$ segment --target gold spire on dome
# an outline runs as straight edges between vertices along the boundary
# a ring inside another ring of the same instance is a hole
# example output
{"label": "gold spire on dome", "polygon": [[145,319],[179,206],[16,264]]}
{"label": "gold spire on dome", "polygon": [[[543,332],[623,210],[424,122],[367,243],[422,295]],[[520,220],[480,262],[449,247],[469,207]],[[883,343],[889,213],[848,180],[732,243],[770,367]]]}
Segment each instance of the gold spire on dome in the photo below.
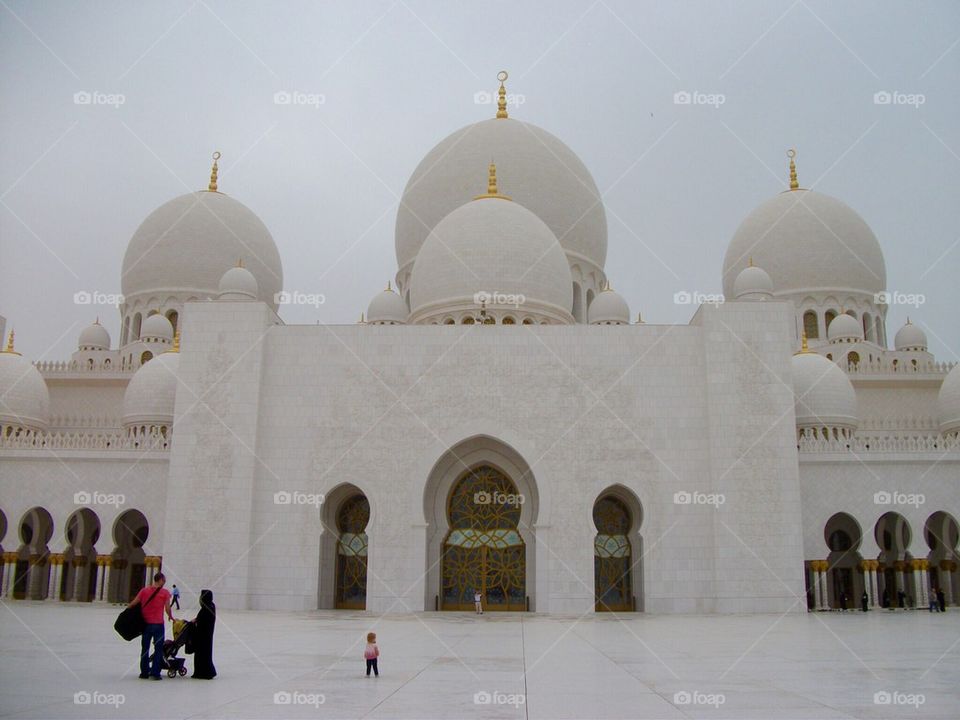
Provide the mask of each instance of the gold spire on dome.
{"label": "gold spire on dome", "polygon": [[748,267],[754,267],[752,256],[751,256],[748,261]]}
{"label": "gold spire on dome", "polygon": [[9,333],[6,348],[2,352],[9,354],[20,355],[20,353],[16,352],[14,348],[14,332],[12,329]]}
{"label": "gold spire on dome", "polygon": [[814,352],[809,349],[806,332],[804,329],[801,336],[801,350],[794,354],[810,354]]}
{"label": "gold spire on dome", "polygon": [[637,324],[644,324],[644,321],[642,317],[642,313],[640,312],[638,312]]}
{"label": "gold spire on dome", "polygon": [[498,73],[497,78],[500,82],[500,86],[498,92],[498,109],[496,115],[496,119],[508,119],[506,95],[505,82],[509,77],[507,71],[503,70]]}
{"label": "gold spire on dome", "polygon": [[790,185],[790,190],[796,190],[800,189],[797,177],[797,173],[796,169],[795,160],[797,153],[795,149],[792,148],[787,151],[787,155],[789,159]]}
{"label": "gold spire on dome", "polygon": [[388,280],[385,291],[388,292],[393,292],[391,285],[391,282]]}
{"label": "gold spire on dome", "polygon": [[215,151],[212,156],[213,160],[210,177],[210,181],[208,185],[208,191],[213,192],[218,192],[218,187],[217,183],[218,175],[218,161],[222,155],[219,151]]}
{"label": "gold spire on dome", "polygon": [[488,174],[488,188],[486,194],[475,196],[475,200],[490,198],[507,200],[509,201],[513,199],[505,195],[499,194],[495,163],[491,161]]}
{"label": "gold spire on dome", "polygon": [[180,333],[179,329],[174,333],[173,343],[170,352],[176,353],[180,353]]}
{"label": "gold spire on dome", "polygon": [[243,258],[239,256],[236,267],[239,268],[244,268],[244,265]]}

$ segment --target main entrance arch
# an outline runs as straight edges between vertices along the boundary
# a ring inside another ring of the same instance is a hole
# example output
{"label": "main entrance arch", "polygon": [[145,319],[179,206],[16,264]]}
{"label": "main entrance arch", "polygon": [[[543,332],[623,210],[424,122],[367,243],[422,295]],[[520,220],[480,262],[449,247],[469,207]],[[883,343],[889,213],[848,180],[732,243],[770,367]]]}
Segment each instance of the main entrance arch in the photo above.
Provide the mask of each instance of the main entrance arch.
{"label": "main entrance arch", "polygon": [[538,568],[547,566],[545,543],[536,541],[540,497],[533,472],[522,456],[509,444],[487,435],[474,435],[451,446],[439,458],[429,473],[423,494],[425,562],[424,569],[424,610],[473,608],[473,591],[479,589],[484,595],[485,607],[495,610],[537,610]]}
{"label": "main entrance arch", "polygon": [[370,512],[369,502],[364,494],[358,493],[346,499],[337,511],[337,529],[339,533],[337,544],[335,607],[341,609],[366,609],[367,572],[367,555],[368,539],[365,531],[369,522]]}
{"label": "main entrance arch", "polygon": [[516,486],[503,472],[489,464],[483,464],[463,473],[450,492],[447,511],[449,530],[443,544],[442,567],[441,610],[468,610],[474,608],[474,592],[481,592],[485,610],[526,610],[526,581],[525,544],[518,530],[523,499]]}

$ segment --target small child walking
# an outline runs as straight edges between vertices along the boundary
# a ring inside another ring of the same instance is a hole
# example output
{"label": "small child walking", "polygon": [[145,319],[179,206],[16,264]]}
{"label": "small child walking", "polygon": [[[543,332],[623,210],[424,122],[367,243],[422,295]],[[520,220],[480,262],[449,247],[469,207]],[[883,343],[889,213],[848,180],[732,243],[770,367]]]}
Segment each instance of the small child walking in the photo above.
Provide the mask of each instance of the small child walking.
{"label": "small child walking", "polygon": [[372,669],[376,677],[379,677],[378,664],[378,659],[380,652],[376,642],[376,634],[370,631],[367,635],[367,644],[364,653],[364,657],[366,661],[366,676],[369,677]]}

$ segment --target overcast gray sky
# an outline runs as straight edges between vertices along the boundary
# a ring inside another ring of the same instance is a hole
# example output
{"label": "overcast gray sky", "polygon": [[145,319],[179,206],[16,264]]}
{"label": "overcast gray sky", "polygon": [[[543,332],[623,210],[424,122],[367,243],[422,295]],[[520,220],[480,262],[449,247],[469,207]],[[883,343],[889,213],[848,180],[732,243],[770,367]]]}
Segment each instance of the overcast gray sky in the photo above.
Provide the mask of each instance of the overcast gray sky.
{"label": "overcast gray sky", "polygon": [[[728,241],[746,213],[787,186],[786,148],[797,146],[800,183],[841,198],[864,217],[881,241],[891,290],[925,295],[923,307],[892,307],[887,321],[890,339],[908,314],[927,329],[932,351],[942,360],[960,360],[960,97],[960,2],[738,2],[447,2],[419,0],[282,3],[173,0],[162,3],[1,1],[0,6],[0,312],[17,331],[17,348],[32,359],[66,359],[97,310],[72,303],[77,290],[119,292],[121,264],[128,239],[148,213],[176,195],[206,187],[212,150],[222,150],[220,188],[254,210],[272,232],[283,261],[286,288],[325,294],[326,305],[282,308],[286,323],[352,323],[396,270],[393,233],[399,195],[419,160],[439,139],[466,124],[493,116],[493,107],[474,103],[475,92],[495,90],[497,70],[510,71],[509,90],[525,99],[510,115],[541,126],[563,139],[585,162],[605,196],[609,228],[607,271],[614,286],[649,323],[687,323],[694,308],[672,303],[678,289],[720,293],[722,261]],[[674,92],[723,93],[723,106],[674,105]],[[275,105],[278,90],[324,95],[320,107]],[[74,92],[122,93],[120,107],[74,104]],[[876,105],[878,90],[923,96],[923,104]],[[99,309],[116,345],[120,313]]]}

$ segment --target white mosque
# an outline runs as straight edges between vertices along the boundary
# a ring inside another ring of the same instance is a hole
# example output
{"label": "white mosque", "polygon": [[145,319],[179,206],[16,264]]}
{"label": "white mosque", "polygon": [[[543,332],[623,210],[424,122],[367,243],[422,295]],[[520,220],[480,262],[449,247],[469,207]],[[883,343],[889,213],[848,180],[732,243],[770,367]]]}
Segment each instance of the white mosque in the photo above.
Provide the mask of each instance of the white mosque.
{"label": "white mosque", "polygon": [[5,600],[125,602],[157,567],[188,593],[212,587],[222,608],[296,610],[337,607],[399,613],[467,609],[479,589],[489,611],[727,613],[826,610],[867,596],[870,607],[924,604],[932,586],[959,604],[960,368],[933,358],[920,325],[907,322],[888,343],[885,264],[880,244],[866,222],[841,200],[800,187],[791,155],[789,187],[748,213],[729,244],[721,273],[725,301],[700,305],[686,325],[636,323],[605,271],[607,228],[603,203],[590,173],[570,148],[549,132],[508,116],[502,79],[496,117],[461,128],[435,146],[412,173],[397,211],[395,285],[375,295],[362,322],[348,325],[287,325],[277,313],[285,294],[279,247],[255,213],[218,188],[216,156],[208,189],[169,200],[148,216],[132,236],[122,264],[121,335],[116,343],[98,322],[83,330],[70,360],[34,363],[16,352],[13,331],[0,358],[0,593]]}

